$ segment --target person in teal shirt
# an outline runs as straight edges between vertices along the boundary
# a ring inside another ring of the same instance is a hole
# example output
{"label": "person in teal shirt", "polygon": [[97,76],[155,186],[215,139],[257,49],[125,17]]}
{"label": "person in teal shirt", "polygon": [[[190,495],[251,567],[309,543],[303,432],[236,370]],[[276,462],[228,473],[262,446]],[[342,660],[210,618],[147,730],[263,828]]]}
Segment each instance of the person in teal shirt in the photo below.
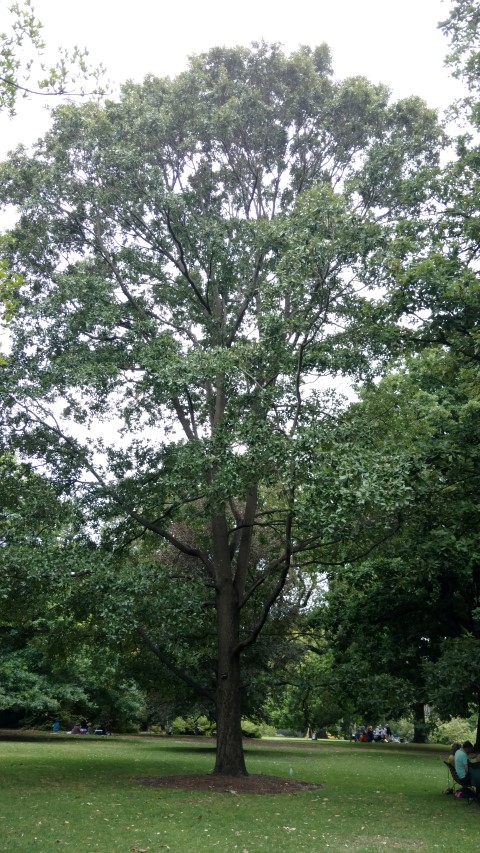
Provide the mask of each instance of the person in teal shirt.
{"label": "person in teal shirt", "polygon": [[466,741],[462,744],[461,748],[456,751],[454,760],[456,775],[463,786],[467,787],[471,786],[471,780],[470,771],[468,763],[468,758],[473,750],[473,746],[470,741]]}

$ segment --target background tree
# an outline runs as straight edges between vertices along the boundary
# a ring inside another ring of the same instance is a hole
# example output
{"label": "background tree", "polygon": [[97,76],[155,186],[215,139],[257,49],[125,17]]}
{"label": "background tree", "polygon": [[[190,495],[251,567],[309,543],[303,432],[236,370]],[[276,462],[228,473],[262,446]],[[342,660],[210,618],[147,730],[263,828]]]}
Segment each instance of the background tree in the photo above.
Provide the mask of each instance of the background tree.
{"label": "background tree", "polygon": [[100,619],[93,626],[91,609],[84,608],[85,581],[95,567],[97,579],[108,572],[109,556],[79,534],[80,515],[71,501],[60,500],[49,482],[26,464],[20,464],[5,452],[0,458],[0,668],[1,675],[0,718],[3,725],[17,723],[50,723],[55,716],[61,717],[66,727],[78,715],[108,722],[120,728],[143,713],[143,699],[127,670],[128,656],[104,642],[98,642]]}
{"label": "background tree", "polygon": [[[343,669],[342,681],[348,685],[348,694],[365,714],[361,698],[370,677],[397,678],[397,687],[390,692],[403,704],[396,712],[381,710],[379,689],[369,692],[379,703],[377,713],[385,717],[397,716],[413,705],[420,724],[425,703],[440,704],[442,717],[458,714],[459,702],[464,713],[479,705],[474,656],[468,666],[468,653],[478,639],[479,573],[479,510],[478,499],[479,455],[478,382],[474,379],[478,372],[475,360],[463,354],[463,342],[461,354],[431,345],[419,355],[408,358],[403,370],[362,391],[362,402],[354,407],[347,416],[365,418],[371,441],[391,446],[394,453],[405,455],[406,486],[411,490],[412,501],[402,510],[398,534],[383,545],[376,556],[331,573],[326,610],[321,616],[338,665]],[[446,698],[458,689],[459,701],[453,701],[448,712]],[[455,659],[464,646],[461,677]],[[436,317],[430,317],[430,329]]]}
{"label": "background tree", "polygon": [[[325,549],[346,538],[358,549],[389,532],[354,523],[345,531],[336,485],[344,498],[349,490],[336,477],[348,440],[336,451],[332,428],[340,403],[318,383],[322,377],[364,375],[388,352],[389,338],[374,324],[383,312],[368,299],[368,287],[379,286],[377,255],[393,222],[423,208],[429,190],[423,178],[437,161],[441,135],[434,114],[415,98],[390,105],[386,89],[358,78],[334,82],[326,46],[284,56],[278,47],[261,44],[251,49],[215,49],[191,60],[190,68],[173,81],[147,78],[142,86],[127,84],[118,103],[58,108],[52,130],[30,156],[20,149],[2,169],[3,199],[17,206],[21,215],[5,249],[6,262],[22,277],[11,322],[12,356],[3,372],[3,393],[13,445],[42,460],[59,487],[83,497],[91,528],[111,529],[118,541],[154,533],[159,563],[169,564],[175,551],[210,591],[216,611],[216,711],[218,731],[216,773],[243,774],[240,656],[256,642],[275,604],[285,593],[288,576],[313,571]],[[357,466],[357,494],[350,488],[350,503],[372,504],[381,476],[363,479]],[[384,474],[383,497],[405,500]]]}
{"label": "background tree", "polygon": [[[424,659],[426,667],[412,665],[417,687],[447,715],[478,708],[478,685],[474,658],[467,660],[478,638],[478,429],[479,299],[478,256],[479,247],[478,208],[479,149],[474,136],[467,133],[457,140],[457,157],[441,171],[432,171],[432,191],[436,200],[426,216],[400,219],[392,229],[385,253],[379,259],[383,279],[388,289],[393,322],[400,322],[402,355],[420,353],[414,358],[408,358],[400,372],[363,394],[366,417],[408,454],[412,462],[410,477],[415,512],[405,514],[401,536],[383,549],[390,563],[383,560],[353,567],[338,581],[339,603],[332,585],[332,604],[337,608],[339,632],[348,655],[355,647],[354,632],[362,637],[370,614],[391,651],[401,647],[401,621],[405,605],[410,610],[403,657],[412,661],[408,638],[419,644],[417,660]],[[473,126],[478,128],[478,12],[477,5],[461,0],[453,4],[449,18],[440,25],[451,40],[452,51],[448,59],[458,76],[466,80],[470,93],[459,106]],[[365,599],[371,591],[378,608],[361,601],[355,585],[365,586]],[[458,680],[458,663],[463,667],[462,687],[447,708]],[[356,592],[349,600],[346,592],[348,572]],[[392,672],[399,661],[389,660],[387,669]],[[384,599],[391,587],[391,603]]]}

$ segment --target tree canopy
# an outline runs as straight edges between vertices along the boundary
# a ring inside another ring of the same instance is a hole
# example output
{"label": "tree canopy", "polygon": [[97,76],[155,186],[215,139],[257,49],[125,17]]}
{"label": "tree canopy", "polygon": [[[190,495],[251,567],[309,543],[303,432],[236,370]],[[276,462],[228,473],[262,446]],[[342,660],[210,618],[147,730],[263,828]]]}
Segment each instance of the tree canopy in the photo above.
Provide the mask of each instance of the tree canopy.
{"label": "tree canopy", "polygon": [[[387,537],[410,494],[397,471],[403,460],[371,454],[368,475],[348,432],[336,426],[336,414],[346,405],[332,387],[332,377],[365,378],[380,370],[399,334],[381,299],[386,249],[395,228],[426,212],[443,137],[435,116],[417,97],[391,103],[387,89],[361,78],[334,81],[328,47],[303,48],[286,57],[278,46],[261,43],[250,48],[216,48],[191,60],[189,69],[173,80],[148,77],[142,85],[125,84],[119,102],[58,107],[51,130],[30,154],[20,148],[1,168],[3,202],[17,206],[19,218],[3,247],[4,267],[20,276],[5,289],[12,352],[1,374],[5,425],[13,447],[40,461],[59,488],[81,500],[91,533],[125,547],[148,533],[156,539],[156,559],[164,566],[180,560],[208,594],[216,612],[216,657],[217,773],[242,773],[240,656],[256,642],[275,606],[288,603],[289,577],[315,578],[322,560],[356,557]],[[143,630],[149,650],[164,655],[154,635]]]}

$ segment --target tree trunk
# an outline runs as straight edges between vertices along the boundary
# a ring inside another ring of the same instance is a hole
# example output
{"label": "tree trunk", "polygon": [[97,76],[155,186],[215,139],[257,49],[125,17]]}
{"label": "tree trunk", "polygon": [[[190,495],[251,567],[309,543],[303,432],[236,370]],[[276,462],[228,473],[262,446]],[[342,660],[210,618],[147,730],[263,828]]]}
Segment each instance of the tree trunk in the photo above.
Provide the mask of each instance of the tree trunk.
{"label": "tree trunk", "polygon": [[237,650],[239,638],[239,605],[232,581],[225,581],[217,591],[218,666],[217,675],[217,747],[214,774],[238,776],[248,776],[245,764],[241,724],[241,697],[240,654]]}
{"label": "tree trunk", "polygon": [[427,742],[426,731],[425,708],[424,703],[416,703],[414,706],[414,732],[413,743],[422,743],[422,744]]}
{"label": "tree trunk", "polygon": [[479,752],[480,748],[480,701],[477,707],[477,719],[476,738],[474,746],[475,751]]}

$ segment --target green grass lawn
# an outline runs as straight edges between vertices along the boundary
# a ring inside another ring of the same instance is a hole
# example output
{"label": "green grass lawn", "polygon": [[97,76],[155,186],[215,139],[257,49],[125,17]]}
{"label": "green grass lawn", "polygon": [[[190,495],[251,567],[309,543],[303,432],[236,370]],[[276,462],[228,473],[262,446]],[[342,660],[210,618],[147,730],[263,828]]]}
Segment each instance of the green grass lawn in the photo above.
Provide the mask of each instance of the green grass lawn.
{"label": "green grass lawn", "polygon": [[59,735],[17,740],[7,736],[0,740],[0,851],[11,853],[51,853],[58,850],[73,853],[130,853],[170,851],[177,853],[287,853],[327,851],[451,851],[455,853],[480,850],[480,807],[441,794],[447,783],[447,773],[442,761],[448,750],[408,745],[320,742],[307,750],[286,739],[279,748],[255,743],[247,747],[248,771],[287,777],[291,767],[294,778],[323,784],[322,789],[275,796],[146,788],[138,783],[137,777],[208,772],[213,768],[213,746],[167,738],[125,737],[70,737]]}

